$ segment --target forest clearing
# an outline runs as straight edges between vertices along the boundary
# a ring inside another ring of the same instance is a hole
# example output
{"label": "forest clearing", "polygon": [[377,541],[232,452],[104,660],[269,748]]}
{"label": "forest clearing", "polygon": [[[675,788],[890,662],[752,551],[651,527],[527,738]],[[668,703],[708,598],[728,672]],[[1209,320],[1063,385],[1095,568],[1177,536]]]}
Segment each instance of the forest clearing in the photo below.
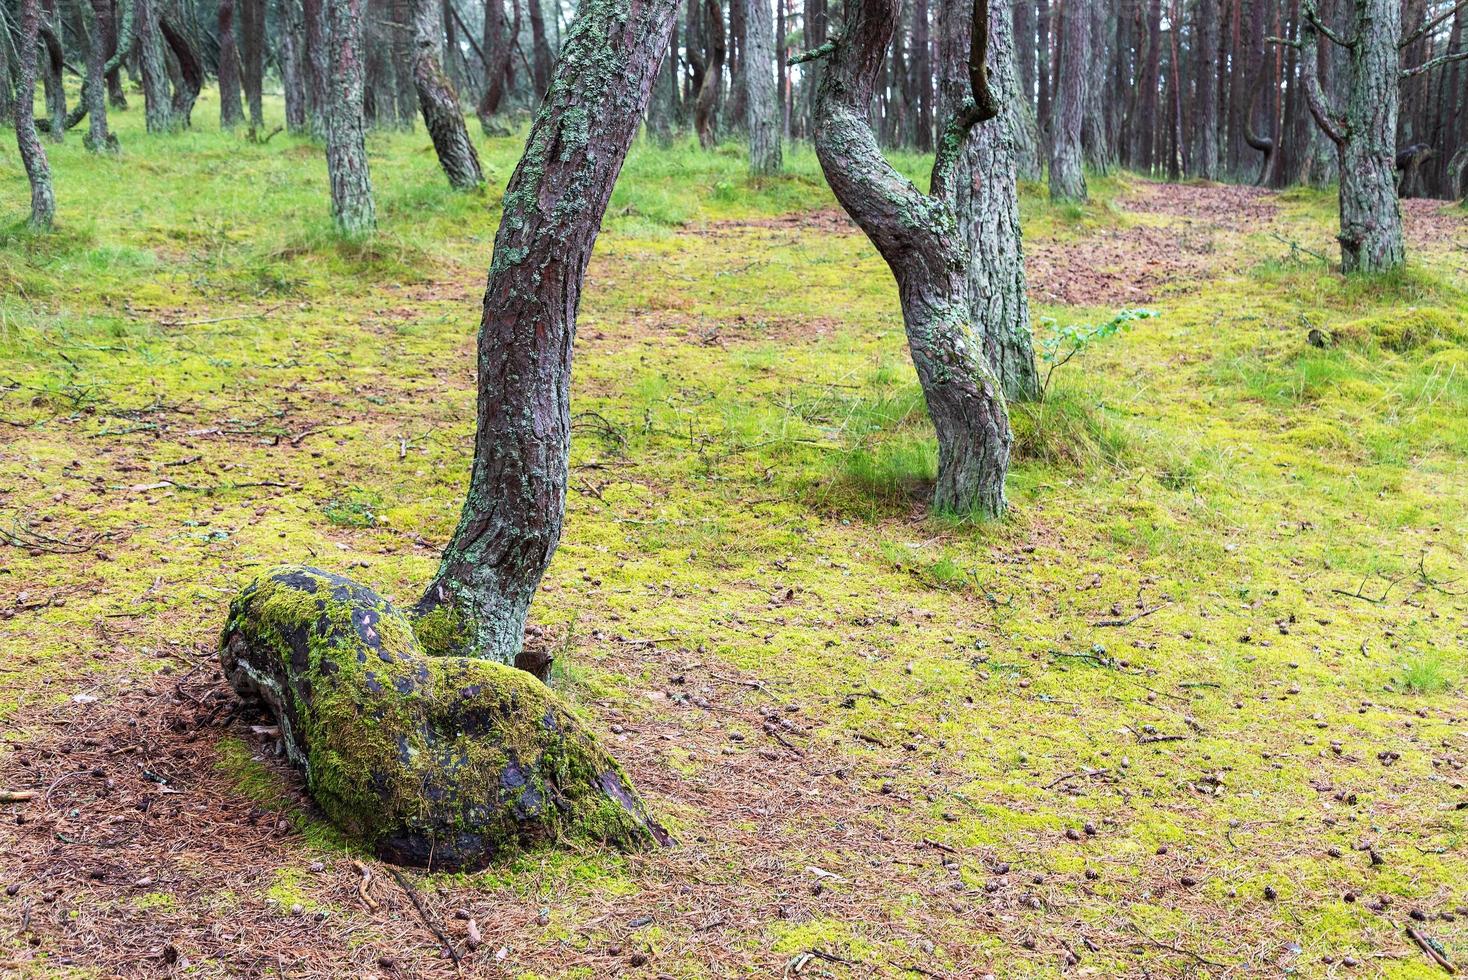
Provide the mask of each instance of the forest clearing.
{"label": "forest clearing", "polygon": [[[321,140],[303,132],[195,126],[158,139],[139,105],[108,120],[121,153],[47,142],[56,217],[48,229],[23,221],[28,173],[7,143],[0,167],[0,653],[0,974],[19,977],[1391,977],[1445,977],[1468,962],[1468,212],[1455,200],[1403,199],[1405,265],[1348,276],[1345,206],[1334,185],[1273,188],[1087,168],[1079,201],[1024,176],[1015,184],[1035,353],[1032,397],[988,396],[1007,432],[997,499],[981,488],[972,509],[941,505],[952,465],[935,374],[914,324],[913,271],[886,250],[880,221],[845,197],[879,171],[832,190],[831,143],[786,142],[775,172],[755,175],[743,140],[625,133],[630,147],[600,224],[507,292],[516,215],[596,204],[596,191],[565,191],[540,135],[552,113],[470,141],[483,184],[455,190],[445,145],[422,130],[368,128],[370,232],[349,234]],[[569,371],[569,454],[555,526],[509,647],[458,567],[487,564],[468,529],[502,519],[516,491],[484,492],[487,428],[533,375],[495,357],[493,317],[566,273],[565,320],[509,317]],[[435,824],[443,804],[483,780],[482,745],[511,743],[495,793],[513,792],[519,830]],[[942,147],[885,149],[893,174],[942,206]],[[372,696],[329,700],[355,649]],[[196,94],[199,121],[221,111],[213,88]],[[290,113],[267,91],[266,119]]]}

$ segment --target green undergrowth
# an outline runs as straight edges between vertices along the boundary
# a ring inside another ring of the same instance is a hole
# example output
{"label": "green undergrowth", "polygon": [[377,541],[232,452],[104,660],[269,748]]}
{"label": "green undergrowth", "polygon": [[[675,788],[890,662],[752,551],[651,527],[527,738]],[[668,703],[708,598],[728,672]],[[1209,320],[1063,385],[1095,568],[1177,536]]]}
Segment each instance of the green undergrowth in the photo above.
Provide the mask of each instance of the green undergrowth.
{"label": "green undergrowth", "polygon": [[[1008,519],[979,525],[927,516],[937,451],[909,362],[891,274],[837,210],[808,148],[792,150],[788,177],[751,182],[734,143],[705,154],[686,139],[667,149],[639,140],[617,187],[580,308],[567,531],[531,616],[557,650],[556,682],[618,754],[639,750],[638,781],[683,844],[669,854],[626,858],[588,849],[515,858],[480,875],[435,877],[457,908],[486,902],[527,927],[507,947],[505,971],[574,976],[540,960],[572,949],[592,976],[620,967],[609,947],[655,953],[648,970],[674,976],[775,975],[813,948],[899,976],[913,963],[949,976],[1060,977],[1062,939],[1097,976],[1328,976],[1349,955],[1389,978],[1437,975],[1400,927],[1413,907],[1456,962],[1468,960],[1463,792],[1468,560],[1468,369],[1461,251],[1450,240],[1415,249],[1402,276],[1348,280],[1268,235],[1331,251],[1333,197],[1318,190],[1285,193],[1271,222],[1214,231],[1226,260],[1209,279],[1176,283],[1143,300],[1124,289],[1085,308],[1038,307],[1061,323],[1098,322],[1140,301],[1159,312],[1058,370],[1044,402],[1009,406],[1016,434]],[[234,591],[271,564],[305,561],[348,574],[400,602],[419,595],[459,517],[474,432],[473,341],[501,192],[519,152],[518,138],[478,139],[490,190],[450,193],[423,134],[374,133],[368,142],[383,228],[369,243],[345,244],[329,230],[321,148],[283,134],[262,145],[215,132],[206,100],[195,133],[149,139],[137,111],[116,116],[123,156],[91,159],[75,138],[48,148],[56,174],[60,230],[46,237],[17,230],[25,181],[12,153],[0,161],[0,374],[0,529],[100,541],[108,560],[0,545],[0,608],[57,594],[66,600],[0,620],[0,713],[21,720],[55,709],[80,679],[159,669],[159,649],[212,645]],[[1031,241],[1066,244],[1138,225],[1196,230],[1198,218],[1128,210],[1142,177],[1095,178],[1089,206],[1053,209],[1039,186],[1023,187],[1022,216]],[[267,805],[279,773],[230,739],[219,743],[228,793]],[[291,861],[302,866],[342,845],[294,816]],[[286,874],[290,903],[333,907],[327,927],[367,918]],[[799,760],[767,735],[762,712],[792,705]],[[181,891],[179,909],[207,916],[207,899]],[[903,156],[900,168],[922,183],[927,161]],[[263,906],[275,878],[238,899]],[[741,968],[708,963],[715,941]]]}

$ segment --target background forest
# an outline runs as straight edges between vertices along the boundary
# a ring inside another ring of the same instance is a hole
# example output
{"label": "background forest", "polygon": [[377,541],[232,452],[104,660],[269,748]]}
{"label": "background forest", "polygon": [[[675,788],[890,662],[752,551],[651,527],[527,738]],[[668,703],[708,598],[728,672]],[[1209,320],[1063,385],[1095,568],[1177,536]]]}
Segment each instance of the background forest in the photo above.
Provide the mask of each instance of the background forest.
{"label": "background forest", "polygon": [[[0,302],[0,975],[21,977],[1006,978],[1442,977],[1468,961],[1468,211],[1468,4],[1414,0],[1062,0],[976,5],[876,0],[581,0],[0,0]],[[510,832],[416,832],[467,784],[517,812]],[[392,713],[422,701],[446,709],[419,729]],[[373,696],[332,701],[347,677]],[[954,467],[966,436],[980,459]]]}

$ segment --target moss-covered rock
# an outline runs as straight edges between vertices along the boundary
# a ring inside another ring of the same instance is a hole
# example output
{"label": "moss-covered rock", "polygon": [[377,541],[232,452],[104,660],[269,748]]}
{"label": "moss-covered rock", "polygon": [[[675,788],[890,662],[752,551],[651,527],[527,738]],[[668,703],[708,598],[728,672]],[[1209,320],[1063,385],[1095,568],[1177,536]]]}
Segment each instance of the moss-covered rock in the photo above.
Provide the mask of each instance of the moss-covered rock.
{"label": "moss-covered rock", "polygon": [[407,617],[377,594],[351,580],[308,567],[275,567],[244,589],[232,604],[219,655],[227,677],[238,694],[263,701],[278,719],[289,759],[304,771],[311,794],[334,822],[388,860],[446,870],[481,866],[506,847],[529,846],[564,838],[590,839],[629,849],[669,839],[649,816],[621,769],[555,694],[524,671],[489,661],[427,656]]}

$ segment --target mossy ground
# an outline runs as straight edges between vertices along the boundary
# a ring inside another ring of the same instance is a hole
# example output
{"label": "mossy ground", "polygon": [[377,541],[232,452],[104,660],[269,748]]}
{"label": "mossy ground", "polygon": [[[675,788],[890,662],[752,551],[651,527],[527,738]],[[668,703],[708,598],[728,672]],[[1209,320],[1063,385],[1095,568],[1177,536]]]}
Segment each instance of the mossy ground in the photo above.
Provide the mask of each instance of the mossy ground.
{"label": "mossy ground", "polygon": [[[555,681],[602,733],[681,845],[640,857],[583,850],[523,858],[477,876],[437,876],[423,896],[458,936],[466,909],[486,936],[474,969],[506,976],[769,976],[793,961],[834,975],[1059,976],[1072,952],[1093,976],[1438,976],[1403,931],[1413,909],[1453,960],[1468,962],[1467,789],[1468,390],[1462,212],[1410,211],[1413,267],[1394,281],[1347,282],[1269,234],[1331,253],[1333,195],[1291,190],[1243,227],[1204,206],[1231,188],[1167,190],[1129,176],[1092,181],[1092,206],[1053,210],[1029,187],[1022,207],[1033,248],[1052,257],[1035,295],[1062,296],[1065,253],[1115,240],[1186,241],[1197,262],[1169,278],[1150,274],[1167,256],[1116,263],[1083,307],[1042,303],[1036,311],[1071,323],[1143,303],[1161,312],[1058,372],[1046,405],[1020,409],[1010,520],[978,526],[927,519],[922,501],[934,458],[887,271],[834,207],[808,149],[789,153],[790,176],[750,183],[739,151],[637,146],[623,174],[587,281],[578,341],[572,486],[566,536],[532,616],[561,653]],[[472,344],[499,196],[450,193],[422,133],[370,139],[382,233],[363,244],[330,234],[321,149],[280,135],[264,146],[216,133],[206,101],[193,134],[148,139],[139,110],[114,117],[123,155],[90,158],[75,135],[52,154],[60,229],[48,237],[20,231],[25,181],[13,153],[0,158],[0,199],[12,203],[0,260],[0,531],[96,545],[82,554],[0,545],[0,710],[7,722],[4,782],[43,788],[68,771],[67,732],[122,705],[156,704],[128,694],[184,661],[206,664],[230,595],[266,566],[296,560],[337,569],[403,602],[418,594],[457,518],[473,435]],[[23,889],[0,902],[7,968],[38,976],[119,968],[78,936],[171,942],[201,976],[263,969],[247,950],[282,950],[284,974],[451,971],[399,892],[374,886],[383,908],[364,908],[345,846],[310,816],[289,773],[222,714],[177,805],[222,808],[213,833],[277,809],[246,854],[209,852],[182,825],[150,827],[143,851],[61,843],[103,794],[78,777],[0,826]],[[509,178],[519,141],[479,141],[492,188]],[[28,908],[35,946],[16,928]]]}

